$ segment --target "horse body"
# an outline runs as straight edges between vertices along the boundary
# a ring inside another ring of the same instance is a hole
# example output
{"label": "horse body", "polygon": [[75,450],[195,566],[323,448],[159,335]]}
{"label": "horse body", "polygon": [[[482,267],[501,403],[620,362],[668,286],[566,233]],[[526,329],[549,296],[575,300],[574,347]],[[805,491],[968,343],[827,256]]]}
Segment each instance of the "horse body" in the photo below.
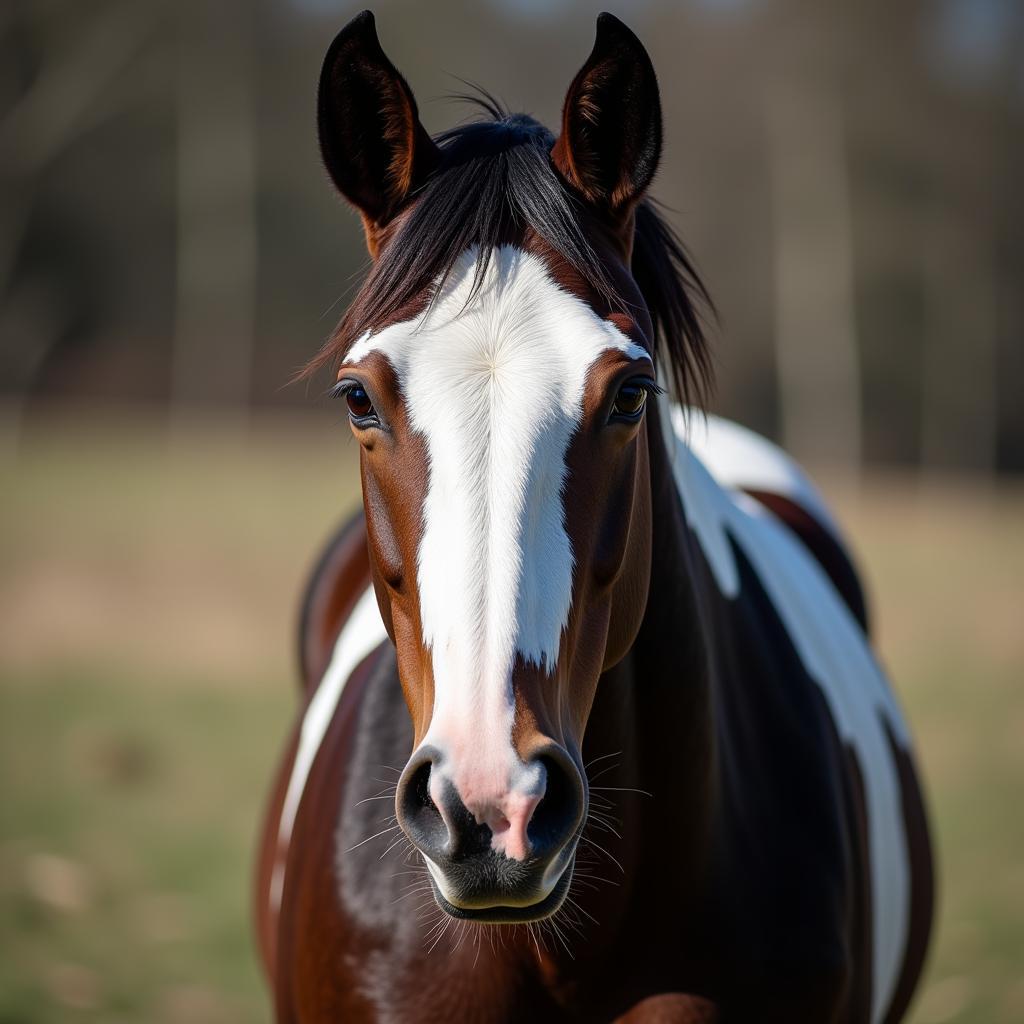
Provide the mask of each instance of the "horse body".
{"label": "horse body", "polygon": [[[740,429],[655,398],[653,338],[660,332],[679,372],[692,372],[697,333],[681,284],[690,268],[646,207],[637,206],[657,162],[657,99],[647,55],[626,28],[603,15],[594,53],[569,90],[563,135],[555,143],[527,118],[459,131],[440,153],[419,128],[408,87],[384,58],[365,14],[331,46],[321,83],[321,141],[334,181],[362,212],[376,266],[338,349],[341,386],[361,448],[364,509],[332,542],[309,586],[300,639],[307,698],[270,803],[260,856],[257,908],[261,946],[279,1021],[791,1021],[871,1023],[901,1019],[921,969],[930,923],[932,877],[927,828],[904,722],[870,649],[863,593],[836,525],[806,477],[778,449]],[[423,272],[433,291],[407,286],[412,241],[449,228],[461,188],[514,206],[514,216],[485,223],[487,203],[462,202],[473,229],[440,245],[448,260]],[[381,152],[366,151],[365,108],[387,117]],[[564,222],[579,211],[587,240]],[[337,120],[364,148],[348,150]],[[615,129],[602,144],[602,117]]]}
{"label": "horse body", "polygon": [[[291,750],[281,770],[303,800],[303,813],[281,849],[281,807],[269,813],[259,903],[265,910],[263,937],[267,971],[277,979],[280,1020],[360,1019],[385,1021],[575,1019],[706,1020],[899,1020],[921,965],[930,914],[930,865],[923,811],[902,724],[855,618],[819,564],[772,514],[729,484],[797,503],[829,537],[836,530],[823,504],[789,460],[766,443],[743,437],[749,458],[736,465],[736,433],[720,421],[686,423],[677,412],[653,487],[660,493],[652,565],[666,567],[631,655],[602,677],[588,726],[584,757],[596,767],[613,763],[619,837],[596,826],[592,869],[610,881],[589,883],[585,867],[564,934],[573,944],[571,955],[554,933],[521,933],[499,939],[445,928],[436,913],[409,913],[430,898],[391,829],[379,835],[391,817],[380,809],[393,788],[388,770],[402,763],[413,743],[393,651],[373,599],[359,514],[328,549],[349,554],[342,564],[328,557],[309,590],[323,608],[305,623],[303,639],[334,634],[332,663],[313,689],[303,720],[308,748],[300,764]],[[875,769],[898,816],[879,839],[874,873],[864,773]],[[292,846],[303,851],[286,904],[271,879]],[[792,637],[787,621],[816,622],[818,637]],[[810,592],[771,586],[779,576],[800,578]],[[857,756],[876,727],[887,747]],[[814,644],[842,656],[823,672]],[[872,999],[871,975],[885,979],[888,987]],[[891,883],[872,900],[872,875]]]}

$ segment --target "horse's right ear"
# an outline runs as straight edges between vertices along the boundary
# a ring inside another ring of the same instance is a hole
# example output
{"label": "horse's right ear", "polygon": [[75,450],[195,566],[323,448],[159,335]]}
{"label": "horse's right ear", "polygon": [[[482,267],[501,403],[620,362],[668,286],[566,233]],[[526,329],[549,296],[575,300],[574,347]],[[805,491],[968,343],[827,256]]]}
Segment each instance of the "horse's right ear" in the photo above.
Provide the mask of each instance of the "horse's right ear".
{"label": "horse's right ear", "polygon": [[379,231],[398,213],[437,163],[438,150],[419,121],[416,103],[408,84],[383,52],[376,33],[374,17],[370,11],[362,11],[340,31],[327,52],[320,77],[318,93],[318,127],[320,147],[325,166],[338,189],[361,213],[371,254],[376,255]]}
{"label": "horse's right ear", "polygon": [[661,112],[656,76],[648,54],[635,34],[616,17],[604,12],[597,18],[597,31],[592,53],[569,87],[563,107],[562,132],[551,152],[552,160],[559,173],[586,202],[617,223],[636,206],[649,186],[659,162],[662,137]]}

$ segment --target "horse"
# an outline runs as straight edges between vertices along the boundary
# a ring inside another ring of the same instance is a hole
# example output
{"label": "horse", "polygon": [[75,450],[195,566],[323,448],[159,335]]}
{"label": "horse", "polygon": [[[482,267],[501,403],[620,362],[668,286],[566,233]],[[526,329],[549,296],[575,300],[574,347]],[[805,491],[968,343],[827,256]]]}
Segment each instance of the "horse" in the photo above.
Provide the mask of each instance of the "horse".
{"label": "horse", "polygon": [[567,89],[559,135],[482,95],[480,117],[434,138],[422,126],[410,87],[381,49],[372,13],[360,13],[329,46],[318,85],[318,132],[324,165],[337,190],[360,214],[371,261],[366,280],[310,370],[331,365],[359,452],[363,507],[330,541],[308,585],[300,626],[303,705],[269,800],[257,868],[258,940],[278,1022],[895,1022],[904,1016],[925,960],[934,897],[927,819],[905,720],[872,649],[868,606],[845,539],[819,492],[790,456],[746,429],[703,412],[713,367],[706,334],[714,309],[690,257],[648,193],[662,147],[659,89],[649,56],[636,36],[611,14],[599,16],[593,51]]}

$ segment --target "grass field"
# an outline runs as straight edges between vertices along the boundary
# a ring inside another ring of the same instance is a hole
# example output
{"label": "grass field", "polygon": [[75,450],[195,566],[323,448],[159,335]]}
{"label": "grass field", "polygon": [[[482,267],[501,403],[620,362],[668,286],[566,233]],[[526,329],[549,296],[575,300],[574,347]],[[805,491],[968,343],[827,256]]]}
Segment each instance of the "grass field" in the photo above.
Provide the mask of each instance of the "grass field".
{"label": "grass field", "polygon": [[[316,418],[263,417],[244,436],[212,421],[169,436],[151,417],[62,416],[33,427],[19,459],[0,469],[0,1024],[64,1021],[143,1022],[256,1022],[270,1019],[250,940],[249,899],[253,839],[271,769],[294,709],[293,613],[303,575],[325,534],[357,497],[353,450],[333,413]],[[825,484],[853,538],[870,585],[881,647],[916,733],[929,791],[941,873],[940,924],[914,1022],[1020,1022],[1024,1012],[1024,489],[872,476],[859,488]]]}

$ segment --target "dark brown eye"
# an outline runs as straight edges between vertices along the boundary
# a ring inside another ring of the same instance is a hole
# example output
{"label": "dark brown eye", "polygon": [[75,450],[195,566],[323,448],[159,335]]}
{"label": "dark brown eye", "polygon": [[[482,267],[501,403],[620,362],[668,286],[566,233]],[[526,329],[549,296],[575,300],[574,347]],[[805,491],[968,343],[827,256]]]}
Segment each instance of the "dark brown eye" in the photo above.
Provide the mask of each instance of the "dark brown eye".
{"label": "dark brown eye", "polygon": [[364,420],[373,415],[374,409],[367,392],[359,385],[354,385],[346,391],[345,397],[350,413],[354,419]]}
{"label": "dark brown eye", "polygon": [[628,381],[620,388],[612,410],[612,418],[631,420],[638,419],[643,410],[647,399],[647,389],[642,385]]}

